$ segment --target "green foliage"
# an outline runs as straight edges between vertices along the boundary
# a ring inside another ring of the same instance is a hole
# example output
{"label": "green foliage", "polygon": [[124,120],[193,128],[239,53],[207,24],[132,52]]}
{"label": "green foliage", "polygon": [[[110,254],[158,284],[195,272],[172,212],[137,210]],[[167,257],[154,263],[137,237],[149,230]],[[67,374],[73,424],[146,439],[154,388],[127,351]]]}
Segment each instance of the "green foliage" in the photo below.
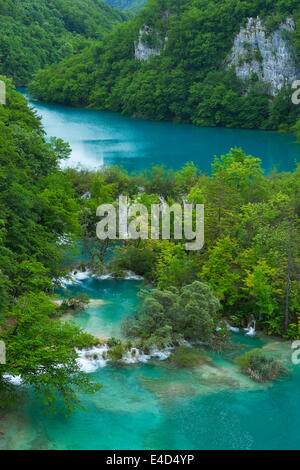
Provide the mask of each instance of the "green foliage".
{"label": "green foliage", "polygon": [[198,268],[194,258],[185,251],[184,245],[176,245],[167,240],[163,240],[160,246],[160,251],[156,265],[156,277],[159,288],[163,289],[172,286],[180,287],[190,283],[197,277],[197,272]]}
{"label": "green foliage", "polygon": [[146,0],[105,0],[106,3],[111,6],[119,9],[120,10],[128,12],[136,13],[144,7],[146,3]]}
{"label": "green foliage", "polygon": [[294,131],[297,137],[297,142],[300,143],[300,118],[299,118],[296,123],[294,127],[293,126],[293,131]]}
{"label": "green foliage", "polygon": [[19,85],[27,84],[37,70],[80,51],[90,43],[92,39],[100,39],[117,24],[126,20],[128,16],[108,6],[100,0],[7,0],[0,0],[0,73],[13,78],[14,82]]}
{"label": "green foliage", "polygon": [[82,310],[86,309],[89,303],[89,298],[87,294],[81,292],[74,294],[76,295],[63,300],[62,304],[62,308],[65,309],[78,310]]}
{"label": "green foliage", "polygon": [[[68,147],[61,141],[53,140],[47,143],[39,119],[28,106],[26,100],[12,88],[11,82],[7,81],[7,104],[0,106],[0,204],[1,212],[0,233],[0,339],[5,341],[7,352],[7,364],[0,366],[0,377],[5,373],[13,375],[21,375],[24,384],[32,386],[48,411],[55,411],[57,402],[61,404],[67,414],[80,405],[76,391],[92,392],[98,390],[98,386],[93,385],[85,374],[81,373],[76,362],[75,347],[81,348],[93,344],[94,339],[70,323],[63,323],[57,320],[57,307],[48,296],[53,290],[53,280],[61,276],[62,262],[64,254],[60,239],[66,236],[75,236],[79,233],[78,210],[74,191],[66,176],[59,167],[60,160],[68,155]],[[14,389],[2,377],[0,383],[0,407],[13,401]]]}
{"label": "green foliage", "polygon": [[113,337],[112,337],[107,340],[107,344],[109,348],[114,348],[115,346],[119,346],[123,343],[120,342],[122,341]]}
{"label": "green foliage", "polygon": [[266,354],[260,349],[253,349],[236,359],[236,363],[239,367],[242,372],[250,376],[253,381],[260,382],[265,382],[277,379],[282,375],[287,373],[287,369],[285,367],[281,362]]}
{"label": "green foliage", "polygon": [[116,272],[119,270],[127,270],[134,271],[136,274],[144,276],[151,280],[153,276],[152,270],[154,262],[156,258],[156,254],[151,247],[141,241],[138,247],[130,244],[127,248],[123,249],[119,247],[115,252],[113,263],[111,265],[113,271]]}
{"label": "green foliage", "polygon": [[100,387],[91,383],[85,374],[80,371],[77,365],[75,347],[91,346],[94,339],[80,330],[70,322],[64,323],[52,319],[56,307],[45,294],[29,294],[18,299],[10,315],[12,326],[3,336],[6,345],[7,355],[7,364],[1,367],[1,373],[5,372],[14,375],[21,375],[24,383],[32,386],[49,413],[57,410],[57,401],[62,401],[66,414],[71,413],[75,407],[81,407],[76,392],[80,391],[91,393],[98,391]]}
{"label": "green foliage", "polygon": [[203,350],[195,349],[183,345],[176,348],[169,358],[169,361],[173,362],[179,367],[195,367],[202,364],[206,359]]}
{"label": "green foliage", "polygon": [[237,256],[237,247],[236,242],[232,241],[228,236],[218,240],[213,248],[209,249],[208,258],[202,269],[201,275],[205,280],[209,281],[212,288],[218,298],[224,301],[229,305],[234,305],[238,297],[238,288],[239,274],[235,266],[235,260]]}
{"label": "green foliage", "polygon": [[122,344],[118,344],[109,349],[108,353],[107,353],[109,358],[115,361],[120,360],[121,360],[124,352],[124,349]]}
{"label": "green foliage", "polygon": [[[76,55],[38,73],[31,86],[32,94],[45,101],[117,111],[130,116],[156,120],[172,120],[178,122],[188,122],[203,126],[220,126],[246,128],[275,129],[284,128],[289,132],[299,117],[300,108],[291,103],[291,89],[284,88],[275,97],[270,98],[267,84],[260,83],[256,74],[244,81],[238,80],[234,69],[224,68],[235,36],[249,17],[260,17],[267,22],[267,28],[272,29],[288,16],[293,16],[297,28],[289,40],[300,60],[300,45],[299,32],[300,20],[298,0],[292,0],[288,2],[264,0],[188,0],[184,2],[173,0],[150,0],[142,11],[130,21],[116,29],[102,41]],[[134,46],[146,24],[147,30],[140,38],[144,44],[156,48],[160,43],[162,52],[146,61],[135,60]],[[257,51],[250,52],[256,59],[262,60]]]}
{"label": "green foliage", "polygon": [[217,314],[220,307],[219,302],[213,295],[208,286],[198,281],[194,281],[193,283],[185,286],[179,290],[173,287],[163,290],[155,289],[150,292],[145,292],[139,315],[135,318],[129,317],[123,325],[123,332],[129,337],[133,337],[142,340],[142,345],[145,350],[150,350],[156,347],[160,349],[173,345],[178,345],[182,339],[190,341],[201,341],[212,344],[215,334]]}
{"label": "green foliage", "polygon": [[[205,204],[205,244],[200,253],[185,250],[185,240],[180,241],[172,239],[172,229],[170,240],[132,240],[119,243],[109,269],[118,274],[128,269],[142,275],[162,291],[167,291],[175,287],[179,290],[197,280],[205,281],[221,303],[223,316],[231,325],[240,326],[253,316],[261,329],[268,333],[297,339],[299,335],[300,290],[298,281],[300,264],[299,199],[300,165],[291,173],[272,173],[264,177],[259,158],[245,154],[241,149],[231,149],[229,154],[214,158],[211,176],[203,175],[191,162],[176,172],[157,167],[138,175],[123,173],[123,185],[119,183],[121,170],[108,173],[106,169],[100,170],[103,192],[108,185],[114,188],[112,194],[115,199],[121,194],[127,195],[130,202],[142,202],[149,210],[151,204],[160,201],[162,192],[168,204],[182,203],[182,197],[192,204]],[[168,328],[146,339],[149,343],[164,345],[173,340]],[[214,343],[217,350],[224,349],[228,338],[219,334]],[[93,172],[86,177],[87,187],[81,180],[82,192],[92,187]],[[76,187],[83,176],[80,170],[77,175],[72,169],[72,179]],[[81,203],[85,206],[93,207],[93,199]],[[164,185],[165,181],[173,181],[172,185]],[[95,230],[95,219],[91,230]],[[157,181],[152,177],[158,175]]]}

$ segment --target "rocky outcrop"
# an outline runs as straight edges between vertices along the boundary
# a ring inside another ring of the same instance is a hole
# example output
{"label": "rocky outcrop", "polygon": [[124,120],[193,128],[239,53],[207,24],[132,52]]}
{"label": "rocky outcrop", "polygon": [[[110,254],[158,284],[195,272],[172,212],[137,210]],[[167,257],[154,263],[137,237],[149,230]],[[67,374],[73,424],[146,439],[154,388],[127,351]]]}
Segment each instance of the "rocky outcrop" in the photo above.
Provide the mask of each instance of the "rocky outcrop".
{"label": "rocky outcrop", "polygon": [[[164,40],[160,39],[159,34],[155,32],[153,32],[151,28],[146,25],[145,24],[144,28],[139,31],[138,41],[134,43],[135,54],[135,58],[138,60],[148,61],[151,56],[156,55],[160,55],[161,51],[165,46],[168,39],[166,36]],[[150,39],[151,36],[155,38],[155,43],[156,43],[155,47],[151,47],[147,42],[147,37]]]}
{"label": "rocky outcrop", "polygon": [[260,81],[270,84],[269,89],[269,93],[274,96],[284,85],[290,85],[298,76],[291,45],[287,37],[288,33],[295,30],[295,24],[292,18],[288,18],[274,31],[269,33],[259,17],[255,18],[249,18],[246,27],[242,28],[237,36],[236,36],[232,50],[227,62],[227,66],[235,66],[237,75],[241,80],[249,79],[253,74],[257,74]]}

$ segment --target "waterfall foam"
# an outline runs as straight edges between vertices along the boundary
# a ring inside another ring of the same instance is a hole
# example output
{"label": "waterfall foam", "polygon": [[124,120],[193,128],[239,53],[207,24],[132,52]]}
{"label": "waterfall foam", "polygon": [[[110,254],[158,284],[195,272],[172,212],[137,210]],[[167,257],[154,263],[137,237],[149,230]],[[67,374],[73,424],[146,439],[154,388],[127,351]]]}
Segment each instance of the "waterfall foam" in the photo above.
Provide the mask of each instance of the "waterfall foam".
{"label": "waterfall foam", "polygon": [[138,349],[136,348],[131,348],[129,352],[128,350],[123,356],[121,361],[127,364],[135,364],[141,362],[141,363],[145,363],[149,361],[151,357],[150,355],[147,355]]}
{"label": "waterfall foam", "polygon": [[[107,355],[109,348],[105,343],[102,347],[95,347],[88,349],[81,349],[83,350],[76,349],[77,355],[78,353],[77,363],[81,370],[86,373],[93,373],[98,369],[106,366],[111,360]],[[152,349],[149,354],[146,354],[142,351],[137,348],[133,347],[130,350],[125,352],[119,362],[127,364],[147,363],[150,359],[154,358],[163,361],[167,359],[170,355],[173,348],[169,347],[164,350],[159,350],[155,348]]]}
{"label": "waterfall foam", "polygon": [[251,319],[247,327],[247,328],[243,329],[246,331],[246,335],[252,337],[254,337],[256,334],[256,321],[253,315],[252,314]]}
{"label": "waterfall foam", "polygon": [[3,377],[4,379],[9,381],[12,385],[21,385],[23,382],[22,377],[19,375],[15,376],[8,374],[4,374]]}
{"label": "waterfall foam", "polygon": [[81,271],[73,270],[68,277],[60,279],[60,283],[63,287],[74,284],[78,284],[78,283],[87,279],[90,278],[94,277],[90,271],[89,270],[83,271]]}
{"label": "waterfall foam", "polygon": [[232,332],[237,333],[240,331],[239,328],[235,327],[233,327],[225,320],[221,320],[218,324],[216,330],[219,331],[225,326],[226,329],[227,327],[227,330]]}
{"label": "waterfall foam", "polygon": [[81,349],[83,350],[76,349],[78,357],[77,359],[77,363],[80,368],[80,370],[86,373],[93,373],[98,369],[106,366],[108,360],[106,357],[109,348],[105,343],[102,347],[98,347],[94,346],[93,348],[89,349]]}
{"label": "waterfall foam", "polygon": [[[115,279],[114,273],[106,273],[102,275],[98,276],[94,275],[91,271],[87,269],[86,271],[81,271],[73,270],[68,277],[62,278],[60,280],[60,284],[64,287],[81,282],[87,279],[91,279],[92,278],[102,280],[111,280]],[[131,271],[127,270],[124,275],[121,279],[124,280],[130,280],[141,281],[144,279],[142,276],[138,275]]]}
{"label": "waterfall foam", "polygon": [[[140,281],[144,279],[143,277],[138,275],[131,271],[127,270],[126,272],[125,270],[125,275],[120,279],[125,280],[133,280]],[[111,280],[115,279],[114,273],[106,273],[108,274],[104,274],[98,277],[98,279],[105,280]]]}

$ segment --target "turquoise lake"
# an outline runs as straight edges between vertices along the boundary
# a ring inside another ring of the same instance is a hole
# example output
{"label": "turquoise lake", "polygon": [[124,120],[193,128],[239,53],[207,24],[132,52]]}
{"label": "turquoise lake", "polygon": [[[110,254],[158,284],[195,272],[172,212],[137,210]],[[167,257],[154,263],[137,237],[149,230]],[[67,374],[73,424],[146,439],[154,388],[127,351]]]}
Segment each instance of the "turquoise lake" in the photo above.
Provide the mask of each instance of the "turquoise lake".
{"label": "turquoise lake", "polygon": [[[0,449],[189,449],[300,449],[300,409],[299,404],[300,366],[291,366],[291,344],[271,338],[247,337],[242,333],[233,335],[236,350],[222,356],[210,355],[206,363],[194,369],[178,369],[167,362],[154,360],[144,364],[122,364],[114,368],[109,364],[90,373],[104,387],[95,395],[82,397],[82,401],[89,411],[77,411],[67,420],[61,413],[49,419],[42,413],[40,407],[30,395],[24,403],[0,417],[0,429],[5,431],[5,436],[0,435]],[[91,168],[103,164],[121,163],[130,170],[139,170],[147,167],[152,163],[163,163],[169,167],[178,168],[187,161],[194,161],[205,171],[209,171],[212,155],[226,152],[233,146],[243,147],[245,151],[261,158],[265,169],[269,170],[274,166],[284,170],[293,169],[295,159],[300,157],[300,147],[294,143],[295,137],[257,131],[196,128],[191,126],[131,120],[117,114],[82,110],[44,104],[34,103],[48,134],[57,136],[69,141],[73,150],[71,164],[80,163]],[[117,281],[86,278],[67,288],[87,292],[92,300],[87,310],[71,317],[77,324],[99,337],[120,336],[120,322],[128,315],[132,315],[138,303],[137,294],[142,284],[134,280]],[[262,347],[285,362],[291,373],[285,380],[266,385],[257,384],[239,372],[233,361],[235,356],[255,347]]]}
{"label": "turquoise lake", "polygon": [[82,165],[92,169],[96,168],[104,164],[119,164],[131,171],[140,171],[153,165],[162,164],[169,168],[178,169],[188,161],[194,161],[202,171],[209,172],[214,155],[226,154],[233,147],[241,147],[245,152],[261,159],[263,168],[269,172],[273,167],[283,171],[292,170],[295,166],[295,161],[300,161],[300,145],[295,142],[295,136],[263,131],[216,128],[204,128],[188,125],[131,119],[112,112],[87,110],[35,102],[30,102],[41,116],[47,135],[59,137],[70,143],[72,150],[72,155],[67,164],[71,166]]}

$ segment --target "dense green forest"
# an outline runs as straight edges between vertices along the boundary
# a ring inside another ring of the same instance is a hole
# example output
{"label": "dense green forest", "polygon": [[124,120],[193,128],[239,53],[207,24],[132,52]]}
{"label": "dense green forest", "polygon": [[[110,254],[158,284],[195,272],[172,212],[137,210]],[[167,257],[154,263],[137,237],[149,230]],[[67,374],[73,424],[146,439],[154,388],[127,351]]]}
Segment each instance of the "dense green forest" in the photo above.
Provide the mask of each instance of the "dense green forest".
{"label": "dense green forest", "polygon": [[[204,175],[194,164],[188,163],[178,172],[159,167],[155,167],[141,174],[130,174],[118,167],[105,167],[95,172],[77,169],[66,169],[67,177],[80,198],[89,191],[91,196],[89,200],[80,199],[81,209],[79,218],[83,231],[83,239],[86,245],[93,245],[90,267],[95,274],[102,274],[106,270],[114,272],[116,277],[121,276],[127,270],[131,270],[142,276],[159,290],[142,293],[142,307],[135,320],[131,317],[124,326],[124,333],[139,340],[139,346],[148,349],[155,344],[161,346],[177,343],[179,337],[189,340],[212,337],[214,343],[220,339],[215,334],[215,324],[223,318],[235,326],[246,326],[251,317],[255,318],[260,329],[269,334],[280,335],[290,338],[300,338],[300,300],[299,267],[300,245],[299,214],[300,165],[293,173],[272,173],[267,176],[263,174],[260,159],[244,154],[241,149],[232,149],[228,154],[212,160],[212,176]],[[205,204],[205,244],[201,251],[186,251],[185,240],[175,240],[171,231],[171,239],[156,240],[148,239],[129,240],[116,247],[113,259],[107,267],[104,262],[105,253],[113,247],[113,242],[98,240],[96,236],[96,208],[103,203],[118,203],[117,199],[120,194],[127,195],[130,201],[144,204],[150,212],[151,204],[160,202],[163,197],[170,206],[174,202],[182,204],[183,199],[192,204]],[[189,305],[190,310],[185,310],[185,305]]]}
{"label": "dense green forest", "polygon": [[48,410],[55,409],[57,400],[63,404],[68,414],[78,404],[76,392],[79,390],[91,392],[97,389],[79,369],[76,362],[75,346],[92,345],[94,339],[81,331],[71,323],[61,323],[57,318],[58,314],[56,305],[50,301],[54,281],[61,273],[62,260],[64,255],[60,240],[63,235],[78,233],[77,213],[78,209],[72,187],[59,167],[59,162],[68,156],[69,147],[60,140],[52,139],[50,143],[46,143],[40,121],[33,111],[29,109],[26,99],[16,92],[8,81],[7,86],[7,105],[0,105],[0,340],[6,341],[7,363],[0,366],[0,407],[5,406],[13,401],[15,388],[11,385],[5,374],[22,375],[23,385],[31,385]]}
{"label": "dense green forest", "polygon": [[[298,0],[215,0],[150,0],[142,11],[130,21],[120,26],[102,41],[97,43],[75,56],[38,73],[31,87],[34,96],[45,101],[62,103],[82,107],[120,111],[126,115],[157,120],[173,120],[179,122],[189,122],[200,125],[269,129],[287,131],[292,130],[299,116],[299,107],[291,104],[291,89],[282,88],[275,97],[269,96],[267,84],[260,83],[256,74],[243,81],[237,78],[234,68],[226,68],[224,64],[233,44],[234,38],[249,17],[261,17],[270,33],[288,16],[292,14],[297,29],[289,34],[290,47],[294,51],[296,63],[300,61],[300,12]],[[160,55],[153,55],[147,60],[135,60],[134,47],[139,37],[143,44],[153,49],[160,48]]]}
{"label": "dense green forest", "polygon": [[146,3],[146,0],[105,0],[106,3],[111,6],[119,9],[125,11],[136,13],[144,7]]}
{"label": "dense green forest", "polygon": [[26,85],[31,78],[34,72],[52,63],[57,62],[81,50],[89,44],[89,39],[101,39],[104,33],[110,32],[115,25],[126,20],[128,16],[107,5],[100,0],[0,0],[0,73],[13,78],[16,85]]}

